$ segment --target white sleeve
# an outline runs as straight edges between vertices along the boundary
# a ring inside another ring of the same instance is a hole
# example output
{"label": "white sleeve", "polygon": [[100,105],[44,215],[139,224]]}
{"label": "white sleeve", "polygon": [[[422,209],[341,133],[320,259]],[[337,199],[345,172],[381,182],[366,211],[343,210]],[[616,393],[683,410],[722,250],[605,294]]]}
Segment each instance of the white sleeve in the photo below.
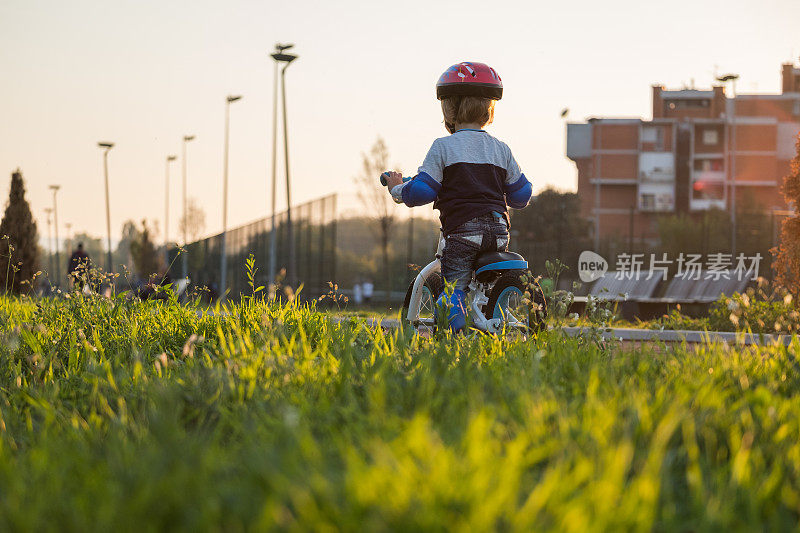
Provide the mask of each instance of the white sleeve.
{"label": "white sleeve", "polygon": [[506,177],[505,184],[510,185],[517,182],[521,176],[522,172],[513,155],[508,148],[508,160],[506,170]]}
{"label": "white sleeve", "polygon": [[439,184],[441,184],[443,180],[444,154],[442,143],[441,144],[437,138],[433,143],[426,156],[422,164],[418,170],[418,174],[425,174]]}
{"label": "white sleeve", "polygon": [[396,203],[403,203],[402,196],[402,190],[405,184],[406,183],[401,183],[392,188],[390,192],[393,199]]}
{"label": "white sleeve", "polygon": [[[443,179],[444,157],[443,147],[437,138],[433,143],[426,156],[415,177],[428,184],[431,189],[437,192],[441,188],[441,184]],[[396,203],[403,203],[403,189],[412,182],[407,181],[392,188],[390,192],[393,199]]]}

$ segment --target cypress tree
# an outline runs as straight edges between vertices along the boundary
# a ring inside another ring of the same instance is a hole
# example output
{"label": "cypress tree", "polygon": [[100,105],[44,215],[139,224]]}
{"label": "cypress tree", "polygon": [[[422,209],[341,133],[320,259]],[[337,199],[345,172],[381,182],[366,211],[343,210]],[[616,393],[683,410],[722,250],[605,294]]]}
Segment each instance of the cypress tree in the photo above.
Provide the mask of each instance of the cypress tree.
{"label": "cypress tree", "polygon": [[21,171],[18,169],[12,173],[9,198],[0,226],[0,291],[19,294],[23,288],[22,282],[34,280],[34,274],[38,271],[39,256],[37,227],[25,196],[25,188]]}

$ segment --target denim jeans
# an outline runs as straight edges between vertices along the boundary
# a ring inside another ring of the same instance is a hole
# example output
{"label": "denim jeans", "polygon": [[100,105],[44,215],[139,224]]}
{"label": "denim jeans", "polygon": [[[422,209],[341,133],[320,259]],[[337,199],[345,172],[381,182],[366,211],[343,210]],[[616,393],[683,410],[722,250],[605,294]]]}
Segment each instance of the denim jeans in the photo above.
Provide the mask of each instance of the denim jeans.
{"label": "denim jeans", "polygon": [[455,284],[455,290],[465,290],[469,284],[472,276],[474,263],[480,253],[492,251],[507,251],[509,240],[508,228],[504,219],[492,213],[488,213],[472,219],[461,225],[445,236],[445,244],[441,258],[442,274],[446,282]]}

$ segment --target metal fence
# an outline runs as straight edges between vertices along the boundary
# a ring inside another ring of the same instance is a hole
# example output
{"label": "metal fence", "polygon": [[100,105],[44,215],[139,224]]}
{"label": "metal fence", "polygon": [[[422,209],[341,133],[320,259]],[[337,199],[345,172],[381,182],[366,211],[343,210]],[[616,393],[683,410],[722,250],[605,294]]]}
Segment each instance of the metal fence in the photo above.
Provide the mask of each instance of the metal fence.
{"label": "metal fence", "polygon": [[[303,284],[303,295],[310,298],[327,293],[327,281],[336,279],[336,212],[337,196],[333,194],[292,208],[292,233],[294,244],[294,276],[296,281]],[[267,286],[269,280],[271,228],[271,217],[264,218],[227,231],[227,289],[229,298],[238,299],[241,295],[250,293],[246,262],[251,253],[255,260],[257,269],[254,280],[256,286]],[[207,288],[212,298],[220,291],[222,234],[218,234],[189,244],[185,248],[187,254],[188,275],[194,288]],[[276,244],[275,263],[279,281],[288,282],[291,275],[290,266],[289,228],[286,211],[276,215],[275,230]],[[174,260],[179,250],[173,249],[170,253],[173,273],[182,274],[181,259]]]}
{"label": "metal fence", "polygon": [[[341,292],[349,294],[355,285],[368,281],[378,290],[401,295],[419,268],[409,265],[423,265],[432,259],[438,238],[438,222],[419,213],[414,224],[408,217],[395,220],[389,242],[389,265],[384,265],[374,218],[366,209],[345,210],[346,216],[339,218],[337,203],[346,206],[348,198],[333,194],[292,208],[292,219],[295,265],[294,284],[291,280],[287,216],[285,212],[276,215],[276,269],[284,285],[303,286],[302,295],[310,299],[329,293],[328,281],[337,283]],[[523,218],[514,218],[510,249],[523,254],[535,274],[547,276],[546,261],[560,260],[568,269],[560,273],[559,287],[572,290],[577,277],[577,264],[580,251],[592,249],[589,235],[557,236],[552,240],[541,240],[540,231]],[[228,273],[227,286],[229,297],[236,299],[242,294],[249,294],[246,261],[252,253],[258,268],[254,281],[258,285],[269,285],[271,219],[267,217],[227,232]],[[670,252],[672,245],[674,252],[705,253],[728,249],[730,231],[724,224],[715,226],[704,220],[689,229],[687,239],[675,239],[666,244],[625,236],[606,242],[599,252],[614,269],[616,256],[621,252],[633,253]],[[763,276],[771,276],[769,248],[778,244],[781,221],[788,212],[752,213],[741,217],[737,250],[751,254],[761,253]],[[221,266],[220,255],[221,235],[216,235],[187,245],[188,273],[194,287],[207,287],[212,298],[219,295]],[[182,277],[182,258],[173,261],[171,270],[173,278]],[[591,284],[582,284],[575,294],[586,295],[592,289]],[[638,291],[628,287],[624,292],[631,294]],[[172,250],[171,255],[174,259],[178,250]]]}

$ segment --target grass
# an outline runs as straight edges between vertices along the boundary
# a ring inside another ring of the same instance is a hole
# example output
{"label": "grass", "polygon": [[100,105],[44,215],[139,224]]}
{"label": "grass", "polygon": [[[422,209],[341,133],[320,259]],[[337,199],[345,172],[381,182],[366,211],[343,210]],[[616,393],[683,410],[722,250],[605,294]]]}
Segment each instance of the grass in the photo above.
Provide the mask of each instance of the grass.
{"label": "grass", "polygon": [[140,302],[73,296],[67,299],[30,301],[0,296],[0,530],[105,530],[386,529],[553,530],[795,530],[800,516],[800,409],[797,341],[790,348],[656,347],[630,350],[548,332],[527,341],[491,337],[426,339],[369,328],[357,318],[337,324],[312,308],[250,300],[213,314],[174,302]]}

